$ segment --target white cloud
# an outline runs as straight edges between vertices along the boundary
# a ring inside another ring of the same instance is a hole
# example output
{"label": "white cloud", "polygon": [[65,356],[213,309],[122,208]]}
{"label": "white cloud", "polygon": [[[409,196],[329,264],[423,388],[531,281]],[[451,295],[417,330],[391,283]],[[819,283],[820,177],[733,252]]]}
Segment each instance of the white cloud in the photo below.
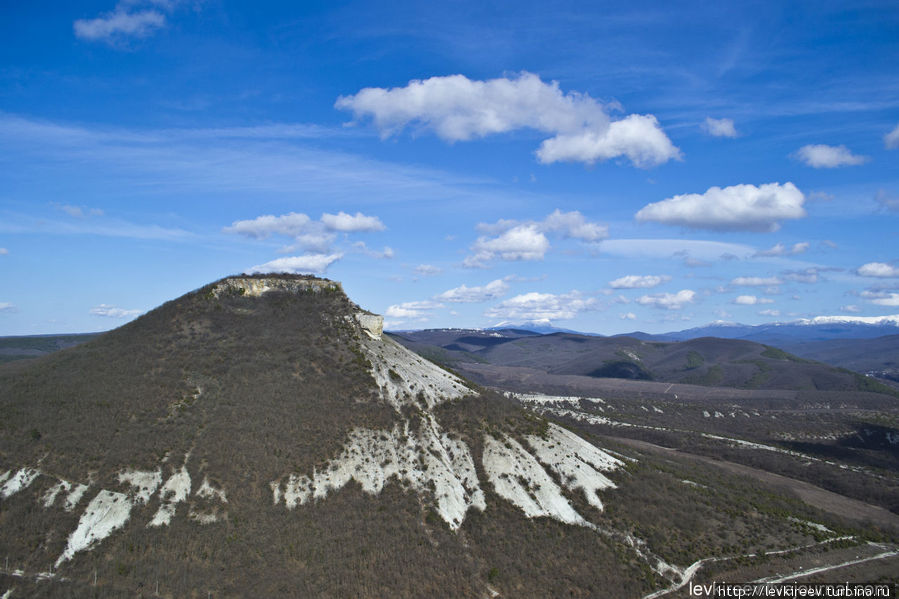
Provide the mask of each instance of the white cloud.
{"label": "white cloud", "polygon": [[679,157],[680,153],[663,132],[653,115],[630,115],[618,121],[611,121],[605,107],[588,95],[576,92],[562,93],[557,82],[545,83],[535,74],[523,72],[516,77],[474,81],[462,75],[443,76],[411,81],[402,88],[366,88],[353,95],[339,97],[335,104],[337,108],[351,111],[356,119],[370,117],[384,137],[397,133],[411,123],[432,131],[449,142],[464,141],[526,128],[553,135],[542,143],[536,154],[541,162],[572,161],[593,162],[626,155],[636,166],[652,166]]}
{"label": "white cloud", "polygon": [[383,231],[385,227],[378,217],[372,216],[366,216],[359,212],[354,215],[350,215],[341,211],[336,215],[326,213],[322,215],[321,220],[325,227],[332,231],[347,232],[362,232]]}
{"label": "white cloud", "polygon": [[223,228],[225,232],[238,234],[253,238],[262,239],[266,238],[273,234],[294,237],[301,236],[307,229],[312,220],[305,214],[292,212],[281,216],[263,215],[251,220],[236,221],[230,226]]}
{"label": "white cloud", "polygon": [[783,256],[800,254],[806,252],[810,246],[810,242],[801,242],[793,244],[790,248],[779,242],[767,250],[760,250],[754,255],[763,257],[774,256]]}
{"label": "white cloud", "polygon": [[[273,235],[277,235],[292,238],[294,242],[281,248],[278,253],[308,252],[303,256],[276,260],[253,268],[284,268],[286,272],[322,272],[328,265],[321,267],[320,256],[337,255],[332,248],[339,232],[348,234],[362,232],[379,231],[385,228],[379,218],[358,213],[352,215],[342,212],[335,215],[326,213],[317,221],[302,213],[291,212],[280,216],[264,215],[248,220],[235,221],[229,226],[223,228],[223,232],[235,234],[254,239],[265,239]],[[386,247],[381,251],[370,250],[362,241],[354,243],[354,247],[372,258],[393,258],[394,252],[392,248]]]}
{"label": "white cloud", "polygon": [[841,307],[840,310],[844,312],[851,313],[857,313],[861,311],[859,307],[856,305],[849,304],[851,305],[846,305]]}
{"label": "white cloud", "polygon": [[857,269],[857,274],[864,277],[885,278],[895,278],[899,277],[899,268],[896,267],[889,264],[878,262],[873,262],[865,264]]}
{"label": "white cloud", "polygon": [[899,124],[895,128],[884,136],[884,144],[887,149],[894,149],[899,148]]}
{"label": "white cloud", "polygon": [[822,144],[812,144],[801,147],[795,154],[795,158],[807,165],[814,168],[834,168],[844,166],[858,165],[862,164],[868,160],[866,156],[854,155],[845,145],[835,146],[830,146]]}
{"label": "white cloud", "polygon": [[703,130],[710,135],[716,137],[736,138],[738,134],[735,128],[733,120],[725,118],[718,119],[707,117],[702,126]]}
{"label": "white cloud", "polygon": [[636,299],[636,303],[662,309],[675,310],[682,308],[686,303],[693,303],[696,294],[693,290],[685,289],[673,294],[671,293],[666,293],[647,295],[642,296]]}
{"label": "white cloud", "polygon": [[608,236],[608,227],[597,223],[588,221],[579,211],[575,211],[564,213],[557,209],[537,225],[545,232],[559,234],[566,238],[571,238],[589,242],[600,241]]}
{"label": "white cloud", "polygon": [[567,294],[551,294],[532,292],[516,296],[504,301],[485,312],[485,316],[492,318],[499,318],[511,320],[562,320],[574,318],[579,312],[592,309],[596,306],[596,300],[592,298],[585,298],[577,291],[573,291]]}
{"label": "white cloud", "polygon": [[89,313],[93,315],[104,317],[121,319],[134,317],[142,313],[142,310],[132,309],[124,309],[105,304],[101,304],[90,309]]}
{"label": "white cloud", "polygon": [[779,310],[775,309],[767,309],[759,311],[759,314],[764,316],[779,317],[781,313]]}
{"label": "white cloud", "polygon": [[629,313],[624,313],[619,315],[619,317],[623,320],[636,320],[637,318],[635,314],[631,312],[627,312]]}
{"label": "white cloud", "polygon": [[656,275],[628,275],[614,280],[609,283],[609,286],[614,289],[652,288],[670,280],[671,276],[665,275],[658,276]]}
{"label": "white cloud", "polygon": [[436,296],[435,299],[453,303],[476,303],[498,298],[505,294],[509,290],[509,286],[503,279],[497,279],[483,286],[479,286],[469,287],[463,284],[459,287],[448,290]]}
{"label": "white cloud", "polygon": [[714,186],[702,194],[687,194],[679,195],[645,206],[635,215],[638,221],[653,221],[671,225],[679,225],[691,228],[718,230],[774,231],[779,228],[781,220],[802,218],[807,214],[802,206],[806,198],[791,181],[784,184],[771,183],[758,186],[743,184],[722,188]]}
{"label": "white cloud", "polygon": [[892,292],[894,293],[887,293],[882,297],[870,300],[872,304],[873,303],[878,305],[894,307],[899,305],[899,293]]}
{"label": "white cloud", "polygon": [[774,286],[779,285],[782,283],[781,279],[774,277],[737,277],[731,281],[731,284],[737,286]]}
{"label": "white cloud", "polygon": [[337,253],[335,254],[310,254],[299,256],[284,257],[259,265],[254,266],[246,270],[246,274],[269,273],[312,274],[323,274],[331,264],[341,258],[342,254]]}
{"label": "white cloud", "polygon": [[672,143],[662,130],[655,116],[632,114],[621,120],[610,123],[606,130],[586,130],[571,134],[562,133],[543,142],[537,152],[538,159],[545,164],[557,162],[583,162],[589,164],[625,155],[636,167],[646,168],[658,165],[673,159],[681,159],[681,152]]}
{"label": "white cloud", "polygon": [[164,27],[167,23],[165,14],[155,8],[156,6],[170,12],[177,2],[171,1],[148,0],[144,2],[132,0],[125,0],[118,3],[114,10],[92,19],[78,19],[73,24],[73,29],[76,36],[82,40],[111,42],[130,37],[146,37],[155,31]]}
{"label": "white cloud", "polygon": [[9,254],[9,250],[6,248],[0,247],[0,255],[7,255]]}
{"label": "white cloud", "polygon": [[389,306],[384,314],[389,318],[427,320],[430,315],[430,311],[435,309],[444,307],[443,304],[430,301],[415,301],[411,302],[406,302]]}
{"label": "white cloud", "polygon": [[495,223],[479,223],[476,228],[482,233],[488,234],[478,238],[471,248],[474,253],[464,259],[463,266],[478,268],[485,267],[487,262],[497,257],[506,260],[541,260],[550,247],[546,234],[558,235],[563,238],[574,239],[592,243],[604,239],[608,233],[608,227],[588,220],[578,211],[562,212],[558,209],[540,221],[519,221],[511,219],[501,219]]}
{"label": "white cloud", "polygon": [[733,303],[739,305],[747,305],[770,304],[774,303],[774,301],[768,298],[760,298],[756,296],[750,295],[740,295],[733,300]]}
{"label": "white cloud", "polygon": [[7,302],[0,302],[0,312],[14,312],[18,310],[15,305],[11,303]]}
{"label": "white cloud", "polygon": [[518,225],[494,238],[479,237],[472,246],[473,255],[466,257],[462,266],[471,267],[483,267],[487,261],[498,257],[504,260],[541,260],[550,246],[549,242],[545,235],[539,231],[537,225]]}
{"label": "white cloud", "polygon": [[419,275],[424,276],[431,276],[436,275],[442,272],[442,269],[436,266],[428,264],[420,264],[414,268],[414,272]]}

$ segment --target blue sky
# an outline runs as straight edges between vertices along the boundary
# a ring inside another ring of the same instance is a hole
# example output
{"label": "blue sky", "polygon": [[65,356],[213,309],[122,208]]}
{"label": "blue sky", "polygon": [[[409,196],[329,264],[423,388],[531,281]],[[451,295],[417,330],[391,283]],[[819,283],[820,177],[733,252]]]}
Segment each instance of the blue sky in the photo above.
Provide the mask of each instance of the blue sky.
{"label": "blue sky", "polygon": [[222,0],[102,0],[78,2],[4,3],[0,27],[0,335],[104,331],[219,277],[247,271],[291,270],[339,279],[353,300],[385,317],[392,328],[473,327],[545,318],[566,328],[609,334],[638,330],[663,333],[722,320],[752,324],[824,315],[871,316],[899,314],[899,6],[894,2],[573,3],[229,2]]}

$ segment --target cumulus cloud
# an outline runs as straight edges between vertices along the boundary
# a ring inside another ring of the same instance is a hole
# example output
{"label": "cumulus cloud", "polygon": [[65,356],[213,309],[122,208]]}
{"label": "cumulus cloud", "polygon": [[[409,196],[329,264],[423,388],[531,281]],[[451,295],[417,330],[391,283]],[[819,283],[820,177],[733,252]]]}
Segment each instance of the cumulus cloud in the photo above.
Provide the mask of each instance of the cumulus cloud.
{"label": "cumulus cloud", "polygon": [[762,257],[784,256],[801,254],[807,251],[810,246],[810,242],[800,242],[788,247],[781,243],[776,244],[767,250],[760,250],[754,255]]}
{"label": "cumulus cloud", "polygon": [[575,92],[563,93],[556,82],[545,83],[535,74],[523,72],[517,76],[474,81],[462,75],[441,76],[411,81],[404,88],[365,88],[353,95],[338,97],[335,108],[351,111],[356,119],[370,117],[384,137],[395,134],[409,125],[432,130],[441,138],[449,142],[464,141],[522,129],[533,129],[552,136],[542,142],[536,154],[540,162],[575,161],[588,163],[626,156],[635,166],[644,167],[657,165],[680,157],[680,152],[670,141],[653,115],[629,115],[620,120],[612,121],[605,106],[586,94]]}
{"label": "cumulus cloud", "polygon": [[672,143],[662,130],[655,116],[634,114],[609,124],[608,128],[602,131],[589,129],[573,134],[562,133],[543,142],[537,152],[538,159],[545,164],[557,162],[583,162],[589,164],[622,156],[626,156],[635,166],[645,168],[658,165],[673,159],[681,159],[681,152]]}
{"label": "cumulus cloud", "polygon": [[899,268],[896,267],[889,264],[878,262],[872,262],[863,265],[857,269],[857,274],[864,277],[885,278],[899,278]]}
{"label": "cumulus cloud", "polygon": [[328,230],[342,232],[362,232],[383,231],[385,227],[378,217],[372,216],[366,216],[359,212],[354,215],[350,215],[341,211],[335,215],[326,213],[322,215],[321,221]]}
{"label": "cumulus cloud", "polygon": [[869,301],[874,304],[885,306],[894,307],[899,306],[899,293],[892,292],[890,293],[884,293],[882,297],[874,298]]}
{"label": "cumulus cloud", "polygon": [[733,300],[733,303],[739,305],[747,305],[770,304],[775,302],[768,298],[760,298],[756,296],[750,295],[740,295]]}
{"label": "cumulus cloud", "polygon": [[633,312],[629,312],[627,313],[623,313],[618,316],[623,320],[636,320],[636,316]]}
{"label": "cumulus cloud", "polygon": [[637,303],[661,309],[676,310],[680,309],[686,304],[693,303],[696,295],[693,290],[686,289],[673,293],[665,293],[646,295],[640,297],[636,299]]}
{"label": "cumulus cloud", "polygon": [[856,305],[851,304],[849,305],[845,305],[840,308],[841,311],[849,313],[857,313],[861,311],[859,307]]}
{"label": "cumulus cloud", "polygon": [[166,26],[167,22],[165,12],[170,12],[179,3],[175,0],[121,0],[113,10],[94,18],[76,20],[73,24],[73,30],[77,38],[88,41],[96,41],[113,42],[129,38],[138,38],[145,37]]}
{"label": "cumulus cloud", "polygon": [[707,117],[702,126],[703,130],[710,135],[716,137],[736,138],[738,134],[735,128],[733,120],[726,118],[718,119]]}
{"label": "cumulus cloud", "polygon": [[580,292],[573,291],[567,294],[552,294],[532,292],[516,296],[504,301],[485,312],[485,316],[492,318],[500,318],[510,320],[562,320],[574,318],[580,312],[596,308],[596,300],[592,298],[584,298]]}
{"label": "cumulus cloud", "polygon": [[431,276],[436,275],[442,272],[442,269],[436,266],[428,264],[420,264],[414,268],[414,272],[419,275],[424,276]]}
{"label": "cumulus cloud", "polygon": [[887,149],[894,149],[899,148],[899,124],[895,128],[884,136],[884,144]]}
{"label": "cumulus cloud", "polygon": [[135,317],[143,312],[142,310],[132,309],[124,309],[116,307],[112,305],[101,304],[90,309],[89,313],[93,315],[110,318],[122,319]]}
{"label": "cumulus cloud", "polygon": [[614,280],[609,283],[609,286],[614,289],[653,288],[665,282],[669,281],[671,277],[667,275],[628,275]]}
{"label": "cumulus cloud", "polygon": [[247,269],[246,274],[272,273],[307,274],[323,274],[331,264],[341,258],[342,254],[336,253],[334,254],[310,254],[299,256],[284,257],[259,265]]}
{"label": "cumulus cloud", "polygon": [[508,230],[495,238],[479,237],[472,246],[473,255],[466,257],[462,265],[466,267],[484,267],[488,261],[498,257],[504,260],[541,260],[551,245],[545,235],[539,231],[536,225],[520,225]]}
{"label": "cumulus cloud", "polygon": [[485,267],[487,262],[496,258],[507,260],[541,260],[551,246],[546,234],[593,243],[604,239],[608,233],[607,226],[587,220],[579,211],[563,212],[557,209],[541,221],[519,221],[511,219],[502,219],[494,223],[478,223],[477,230],[488,235],[480,236],[471,247],[473,254],[464,259],[463,266],[478,268]]}
{"label": "cumulus cloud", "polygon": [[537,225],[545,232],[560,234],[562,237],[576,239],[588,242],[595,242],[608,237],[608,227],[597,223],[588,221],[578,210],[564,213],[557,209]]}
{"label": "cumulus cloud", "polygon": [[645,206],[635,216],[639,222],[651,221],[700,229],[760,231],[772,232],[779,229],[781,220],[803,218],[806,214],[803,205],[806,197],[791,181],[784,184],[771,183],[758,186],[743,184],[722,188],[714,186],[702,194],[687,194],[679,195]]}
{"label": "cumulus cloud", "polygon": [[765,309],[765,310],[758,311],[760,315],[767,316],[776,317],[780,316],[781,312],[779,310],[775,309]]}
{"label": "cumulus cloud", "polygon": [[[290,237],[294,242],[281,248],[280,253],[304,252],[304,255],[284,257],[251,268],[248,272],[323,273],[332,262],[342,257],[342,253],[334,251],[333,246],[339,233],[350,234],[362,232],[380,231],[385,228],[379,218],[358,213],[352,215],[342,212],[335,214],[324,213],[319,220],[313,220],[307,214],[291,212],[283,215],[263,215],[253,219],[236,221],[222,231],[253,239],[264,239],[274,236]],[[370,250],[364,242],[356,242],[352,247],[373,258],[391,258],[394,254],[393,248],[386,247],[381,251]]]}
{"label": "cumulus cloud", "polygon": [[411,302],[406,302],[389,306],[384,314],[391,318],[421,320],[425,320],[430,316],[430,312],[435,309],[444,307],[443,304],[430,301],[415,301]]}
{"label": "cumulus cloud", "polygon": [[14,312],[18,310],[15,305],[9,302],[0,302],[0,312]]}
{"label": "cumulus cloud", "polygon": [[867,161],[867,157],[853,154],[845,145],[836,146],[832,146],[821,144],[811,144],[802,147],[794,153],[794,157],[810,167],[817,168],[834,168],[844,166],[860,165]]}
{"label": "cumulus cloud", "polygon": [[730,284],[737,286],[775,286],[781,284],[782,280],[776,277],[737,277],[732,280]]}
{"label": "cumulus cloud", "polygon": [[436,296],[435,299],[442,301],[453,303],[475,303],[495,299],[502,296],[508,291],[509,287],[508,283],[501,279],[497,279],[483,286],[477,286],[469,287],[464,284],[460,286],[446,291]]}
{"label": "cumulus cloud", "polygon": [[263,239],[275,234],[286,236],[296,237],[306,232],[311,220],[306,214],[292,212],[281,216],[263,215],[251,220],[236,221],[222,230],[228,233],[233,233],[257,239]]}

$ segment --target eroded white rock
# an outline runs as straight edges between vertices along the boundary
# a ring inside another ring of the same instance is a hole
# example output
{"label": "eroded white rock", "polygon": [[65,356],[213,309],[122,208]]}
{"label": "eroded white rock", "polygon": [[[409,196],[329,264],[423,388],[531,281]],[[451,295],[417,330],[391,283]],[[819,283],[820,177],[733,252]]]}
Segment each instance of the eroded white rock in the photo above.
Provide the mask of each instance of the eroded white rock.
{"label": "eroded white rock", "polygon": [[323,500],[329,493],[340,489],[352,480],[358,482],[364,491],[371,494],[379,494],[389,479],[395,478],[421,493],[433,491],[438,513],[454,531],[461,525],[469,508],[485,509],[484,495],[479,485],[471,453],[465,444],[446,435],[432,418],[426,418],[419,431],[412,431],[408,422],[391,430],[357,429],[351,432],[342,452],[320,469],[315,469],[311,476],[290,474],[284,481],[272,481],[271,486],[275,505],[283,500],[288,509],[313,500]]}
{"label": "eroded white rock", "polygon": [[488,434],[485,438],[483,461],[484,469],[496,493],[519,508],[529,517],[550,517],[569,524],[591,526],[584,518],[577,513],[563,494],[561,490],[533,456],[516,441],[504,434],[500,440]]}
{"label": "eroded white rock", "polygon": [[25,467],[19,470],[10,478],[5,483],[0,490],[0,498],[4,499],[26,488],[39,476],[41,471]]}
{"label": "eroded white rock", "polygon": [[77,552],[87,549],[92,545],[108,537],[111,533],[125,525],[129,518],[133,504],[126,494],[105,490],[101,490],[88,505],[80,519],[76,530],[70,535],[65,549],[56,562],[55,567],[72,558]]}
{"label": "eroded white rock", "polygon": [[603,505],[598,495],[598,491],[609,488],[615,488],[615,484],[601,472],[612,471],[624,465],[622,461],[611,456],[570,431],[554,424],[549,423],[546,438],[532,435],[525,439],[540,462],[557,474],[567,488],[572,491],[579,489],[583,492],[587,501],[599,510],[603,510]]}

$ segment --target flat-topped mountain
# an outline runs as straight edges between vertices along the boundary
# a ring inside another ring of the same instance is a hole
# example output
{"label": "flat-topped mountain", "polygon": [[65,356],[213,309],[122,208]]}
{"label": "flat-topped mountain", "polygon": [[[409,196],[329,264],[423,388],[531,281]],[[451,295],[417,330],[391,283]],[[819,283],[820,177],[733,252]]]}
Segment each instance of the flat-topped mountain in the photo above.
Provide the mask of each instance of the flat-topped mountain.
{"label": "flat-topped mountain", "polygon": [[695,561],[730,550],[735,525],[749,547],[779,547],[813,540],[805,527],[782,529],[783,514],[819,519],[815,510],[774,494],[753,498],[751,488],[696,502],[695,489],[679,482],[685,475],[619,446],[613,450],[531,412],[506,397],[480,389],[382,335],[382,319],[348,300],[339,283],[313,277],[289,275],[230,276],[165,304],[122,327],[76,346],[0,371],[0,555],[10,561],[0,576],[2,597],[243,596],[405,597],[572,596],[638,597],[684,584],[696,571]]}

